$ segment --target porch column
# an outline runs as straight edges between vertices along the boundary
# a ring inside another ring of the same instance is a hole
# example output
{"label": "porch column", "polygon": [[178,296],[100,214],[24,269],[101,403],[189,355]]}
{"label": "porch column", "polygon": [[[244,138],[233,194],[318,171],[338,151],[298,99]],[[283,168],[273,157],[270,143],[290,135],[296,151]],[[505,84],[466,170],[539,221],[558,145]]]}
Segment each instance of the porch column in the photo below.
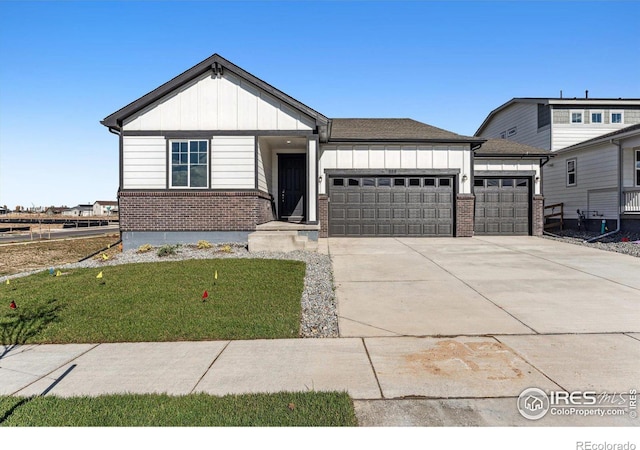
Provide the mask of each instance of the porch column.
{"label": "porch column", "polygon": [[317,187],[318,183],[317,166],[317,146],[318,142],[313,138],[308,139],[307,152],[307,213],[307,222],[317,222]]}

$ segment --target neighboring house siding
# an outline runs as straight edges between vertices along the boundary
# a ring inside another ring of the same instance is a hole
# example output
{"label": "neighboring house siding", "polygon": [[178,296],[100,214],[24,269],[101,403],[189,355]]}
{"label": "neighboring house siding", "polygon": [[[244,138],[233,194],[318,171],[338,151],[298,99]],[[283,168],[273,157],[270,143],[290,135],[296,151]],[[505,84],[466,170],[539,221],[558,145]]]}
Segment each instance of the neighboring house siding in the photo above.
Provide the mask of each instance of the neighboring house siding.
{"label": "neighboring house siding", "polygon": [[[618,154],[616,146],[609,144],[602,144],[589,149],[578,152],[566,152],[559,154],[543,167],[544,193],[546,204],[564,203],[564,212],[565,218],[574,219],[578,217],[576,210],[596,210],[593,206],[597,205],[599,213],[605,209],[607,214],[604,218],[611,219],[617,218],[617,212],[615,208],[617,201],[613,195],[614,208],[603,208],[603,202],[612,195],[604,192],[617,190],[617,164]],[[566,187],[566,161],[576,158],[576,186]]]}
{"label": "neighboring house siding", "polygon": [[628,126],[627,124],[607,124],[561,124],[555,123],[553,133],[552,151],[554,151],[612,132]]}
{"label": "neighboring house siding", "polygon": [[213,137],[211,148],[211,189],[255,189],[255,137],[251,136],[227,136],[225,137]]}
{"label": "neighboring house siding", "polygon": [[123,189],[165,189],[167,184],[167,165],[166,161],[167,153],[166,142],[164,137],[145,137],[123,136],[123,159],[122,163],[123,175]]}
{"label": "neighboring house siding", "polygon": [[510,106],[496,115],[486,127],[483,131],[481,137],[490,138],[501,138],[501,134],[507,132],[515,127],[516,131],[514,135],[508,137],[508,139],[517,142],[539,148],[549,148],[550,142],[550,126],[546,125],[539,130],[537,125],[538,119],[538,107],[536,103],[517,103]]}
{"label": "neighboring house siding", "polygon": [[191,82],[178,91],[168,95],[149,106],[127,120],[122,128],[127,131],[158,130],[312,130],[315,126],[313,120],[296,111],[245,81],[227,73],[220,77],[213,77],[208,73]]}
{"label": "neighboring house siding", "polygon": [[[474,171],[535,171],[535,176],[539,178],[540,176],[540,169],[538,161],[516,160],[505,159],[503,160],[499,160],[475,158],[474,161]],[[540,194],[540,182],[534,182],[535,189],[534,194]]]}
{"label": "neighboring house siding", "polygon": [[[319,174],[323,176],[325,169],[460,169],[458,193],[470,193],[470,180],[462,181],[462,174],[470,175],[471,169],[471,159],[468,145],[370,145],[321,145],[321,152]],[[320,194],[326,194],[326,176],[324,176],[320,185]]]}

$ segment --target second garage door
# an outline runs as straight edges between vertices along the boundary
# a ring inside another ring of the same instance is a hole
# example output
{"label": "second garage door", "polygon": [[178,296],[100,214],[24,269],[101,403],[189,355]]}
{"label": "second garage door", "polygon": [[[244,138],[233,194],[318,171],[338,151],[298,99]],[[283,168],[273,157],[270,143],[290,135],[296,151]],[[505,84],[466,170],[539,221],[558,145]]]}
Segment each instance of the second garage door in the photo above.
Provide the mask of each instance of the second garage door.
{"label": "second garage door", "polygon": [[454,198],[454,176],[342,176],[336,175],[329,178],[329,236],[453,236]]}
{"label": "second garage door", "polygon": [[482,235],[530,235],[530,178],[488,178],[476,177],[474,182],[475,188],[475,234]]}

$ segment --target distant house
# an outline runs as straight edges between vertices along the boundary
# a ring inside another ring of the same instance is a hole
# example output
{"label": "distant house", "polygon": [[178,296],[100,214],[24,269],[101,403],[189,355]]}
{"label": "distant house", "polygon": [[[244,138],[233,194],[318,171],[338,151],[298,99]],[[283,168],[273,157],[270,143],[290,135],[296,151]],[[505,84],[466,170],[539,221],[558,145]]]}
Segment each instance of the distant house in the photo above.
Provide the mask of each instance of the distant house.
{"label": "distant house", "polygon": [[50,215],[60,215],[65,212],[69,210],[69,208],[65,207],[50,207],[46,209],[45,214]]}
{"label": "distant house", "polygon": [[11,211],[7,208],[0,206],[0,215],[4,215],[10,213]]}
{"label": "distant house", "polygon": [[96,201],[93,205],[93,215],[96,216],[111,215],[118,212],[118,201]]}
{"label": "distant house", "polygon": [[640,123],[640,99],[570,98],[513,98],[489,113],[484,121],[475,133],[475,137],[500,138],[554,151]]}
{"label": "distant house", "polygon": [[93,216],[93,205],[89,204],[81,204],[60,213],[65,216],[85,217]]}
{"label": "distant house", "polygon": [[556,152],[556,158],[544,167],[543,172],[545,200],[549,204],[564,203],[564,215],[570,226],[576,226],[579,218],[581,226],[593,231],[600,231],[602,220],[606,220],[606,225],[609,231],[615,230],[619,222],[623,231],[640,231],[640,123],[568,147]]}

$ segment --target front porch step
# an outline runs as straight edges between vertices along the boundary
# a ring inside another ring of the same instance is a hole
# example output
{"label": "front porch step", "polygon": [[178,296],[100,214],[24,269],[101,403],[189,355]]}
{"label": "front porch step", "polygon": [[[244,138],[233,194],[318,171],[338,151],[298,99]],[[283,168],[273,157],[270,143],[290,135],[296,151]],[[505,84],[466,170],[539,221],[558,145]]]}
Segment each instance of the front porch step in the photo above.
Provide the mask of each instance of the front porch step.
{"label": "front porch step", "polygon": [[263,251],[282,252],[288,252],[301,250],[312,251],[317,251],[318,245],[317,241],[310,240],[307,236],[299,235],[297,231],[256,231],[248,235],[248,246],[249,252],[259,252]]}

